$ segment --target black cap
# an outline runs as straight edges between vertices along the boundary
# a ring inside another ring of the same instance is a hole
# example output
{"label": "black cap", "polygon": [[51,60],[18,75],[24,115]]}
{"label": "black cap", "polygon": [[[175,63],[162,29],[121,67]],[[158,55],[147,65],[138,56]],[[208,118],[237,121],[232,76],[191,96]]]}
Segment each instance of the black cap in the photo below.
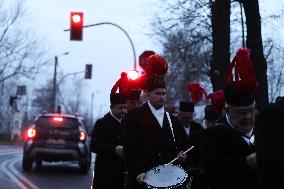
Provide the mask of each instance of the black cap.
{"label": "black cap", "polygon": [[141,90],[131,90],[131,96],[128,98],[131,100],[140,100]]}
{"label": "black cap", "polygon": [[194,109],[195,103],[191,101],[180,101],[179,111],[184,112],[194,112]]}
{"label": "black cap", "polygon": [[165,85],[164,77],[162,76],[151,76],[153,77],[149,77],[147,80],[147,85],[146,87],[147,91],[151,91],[158,88],[166,88]]}
{"label": "black cap", "polygon": [[126,104],[127,102],[127,98],[119,93],[111,93],[110,96],[110,101],[111,105],[120,104]]}
{"label": "black cap", "polygon": [[235,83],[231,82],[225,86],[224,94],[225,96],[225,100],[227,104],[234,106],[246,106],[251,105],[254,101],[254,92],[250,90],[246,90],[238,88],[238,87]]}
{"label": "black cap", "polygon": [[218,119],[219,115],[215,112],[213,107],[212,105],[208,105],[204,107],[204,115],[205,113],[204,119],[211,120],[213,121]]}

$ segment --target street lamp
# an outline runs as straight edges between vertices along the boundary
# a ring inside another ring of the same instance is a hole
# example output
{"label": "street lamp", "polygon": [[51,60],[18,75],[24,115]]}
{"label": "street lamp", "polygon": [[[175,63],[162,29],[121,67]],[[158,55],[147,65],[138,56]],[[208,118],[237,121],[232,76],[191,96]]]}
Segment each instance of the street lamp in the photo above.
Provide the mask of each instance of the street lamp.
{"label": "street lamp", "polygon": [[54,111],[56,111],[56,101],[57,85],[57,79],[56,81],[57,75],[57,71],[58,61],[58,57],[66,55],[67,55],[71,54],[68,52],[66,52],[59,55],[56,55],[55,58],[54,71],[53,86],[53,96],[52,101],[53,99],[52,105],[53,111],[51,108],[51,112]]}

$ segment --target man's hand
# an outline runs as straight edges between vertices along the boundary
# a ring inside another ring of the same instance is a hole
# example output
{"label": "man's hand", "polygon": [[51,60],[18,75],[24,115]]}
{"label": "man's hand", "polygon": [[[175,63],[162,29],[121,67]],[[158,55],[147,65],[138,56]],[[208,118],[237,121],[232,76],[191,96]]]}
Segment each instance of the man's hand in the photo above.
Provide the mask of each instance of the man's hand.
{"label": "man's hand", "polygon": [[115,147],[115,152],[120,158],[124,158],[123,148],[124,147],[120,145]]}
{"label": "man's hand", "polygon": [[257,162],[256,153],[254,153],[250,154],[250,155],[246,157],[246,162],[250,169],[251,168],[253,170],[257,170],[258,168]]}
{"label": "man's hand", "polygon": [[146,175],[146,173],[142,173],[138,175],[137,174],[136,181],[140,184],[145,181]]}
{"label": "man's hand", "polygon": [[178,155],[178,162],[180,163],[184,163],[186,160],[187,156],[182,150]]}

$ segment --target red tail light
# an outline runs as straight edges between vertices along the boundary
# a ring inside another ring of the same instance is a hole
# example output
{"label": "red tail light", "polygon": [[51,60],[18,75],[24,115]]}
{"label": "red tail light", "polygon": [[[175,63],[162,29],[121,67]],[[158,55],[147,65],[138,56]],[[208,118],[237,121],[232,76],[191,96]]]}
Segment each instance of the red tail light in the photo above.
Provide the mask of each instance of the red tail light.
{"label": "red tail light", "polygon": [[35,138],[36,134],[36,130],[33,128],[29,128],[27,131],[27,137],[28,139],[32,139]]}
{"label": "red tail light", "polygon": [[85,132],[81,131],[80,130],[80,134],[79,138],[82,142],[83,141],[86,139],[86,135]]}

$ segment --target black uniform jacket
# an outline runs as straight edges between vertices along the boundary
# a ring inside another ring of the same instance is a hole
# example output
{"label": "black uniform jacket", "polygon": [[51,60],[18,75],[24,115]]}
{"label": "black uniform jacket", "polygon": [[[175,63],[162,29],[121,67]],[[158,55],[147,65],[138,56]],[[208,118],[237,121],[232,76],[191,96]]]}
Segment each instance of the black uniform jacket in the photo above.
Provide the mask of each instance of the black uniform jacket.
{"label": "black uniform jacket", "polygon": [[253,146],[249,144],[243,139],[241,134],[234,129],[230,127],[225,119],[223,119],[222,124],[211,128],[206,129],[204,132],[204,136],[201,148],[201,155],[202,161],[204,168],[209,180],[209,185],[211,189],[254,189],[256,184],[257,172],[250,169],[247,165],[246,161],[246,157],[255,151]]}
{"label": "black uniform jacket", "polygon": [[277,103],[270,105],[266,108],[262,110],[256,119],[255,135],[255,139],[256,153],[258,162],[260,169],[260,173],[258,187],[259,189],[274,188],[284,188],[283,175],[284,177],[284,103]]}
{"label": "black uniform jacket", "polygon": [[[145,104],[138,108],[128,113],[125,120],[125,159],[127,168],[129,173],[135,177],[139,174],[147,172],[150,168],[167,163],[173,159],[177,156],[178,146],[174,141],[172,134],[166,114],[164,114],[163,127],[160,126],[159,123],[151,111],[149,106],[146,102]],[[177,120],[171,115],[173,130],[175,137],[177,137],[176,131],[176,126]]]}
{"label": "black uniform jacket", "polygon": [[123,177],[123,173],[125,169],[124,166],[124,162],[115,152],[115,147],[119,145],[123,145],[123,128],[122,124],[117,121],[109,112],[104,117],[98,120],[97,121],[92,132],[91,139],[91,151],[96,153],[95,172],[93,183],[93,188],[97,189],[104,188],[123,188],[123,183],[124,179]]}
{"label": "black uniform jacket", "polygon": [[204,130],[200,124],[194,121],[193,120],[190,124],[190,131],[188,136],[186,133],[184,128],[180,123],[179,125],[181,132],[181,137],[179,138],[179,142],[181,145],[182,151],[185,151],[192,146],[194,146],[194,148],[190,151],[187,154],[187,161],[183,164],[183,168],[184,166],[187,171],[189,169],[187,168],[194,169],[200,166],[200,146],[202,137],[202,133]]}

